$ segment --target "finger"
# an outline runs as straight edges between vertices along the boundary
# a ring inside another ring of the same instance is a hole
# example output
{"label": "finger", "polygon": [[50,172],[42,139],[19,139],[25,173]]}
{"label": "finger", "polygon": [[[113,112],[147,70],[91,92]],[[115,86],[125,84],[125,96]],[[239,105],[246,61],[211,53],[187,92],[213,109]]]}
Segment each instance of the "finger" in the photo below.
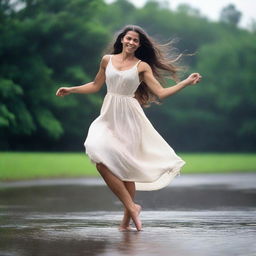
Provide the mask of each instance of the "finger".
{"label": "finger", "polygon": [[201,80],[199,79],[200,78],[196,79],[196,83],[197,83]]}

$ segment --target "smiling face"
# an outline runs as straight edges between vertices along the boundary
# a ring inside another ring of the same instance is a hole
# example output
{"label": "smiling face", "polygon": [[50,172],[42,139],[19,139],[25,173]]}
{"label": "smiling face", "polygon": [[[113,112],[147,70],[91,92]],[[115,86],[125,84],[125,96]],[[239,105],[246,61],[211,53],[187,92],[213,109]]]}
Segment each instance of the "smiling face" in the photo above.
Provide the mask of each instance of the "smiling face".
{"label": "smiling face", "polygon": [[137,32],[133,31],[128,31],[125,35],[121,40],[122,45],[123,47],[123,51],[129,53],[133,53],[138,49],[140,45],[140,41],[139,34]]}

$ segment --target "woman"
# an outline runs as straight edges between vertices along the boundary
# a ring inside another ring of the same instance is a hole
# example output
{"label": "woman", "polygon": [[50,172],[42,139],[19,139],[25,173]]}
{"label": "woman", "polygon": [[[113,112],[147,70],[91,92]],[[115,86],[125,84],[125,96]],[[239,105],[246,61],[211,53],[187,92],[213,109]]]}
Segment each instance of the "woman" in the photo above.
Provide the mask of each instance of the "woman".
{"label": "woman", "polygon": [[73,93],[82,93],[86,94],[98,92],[106,81],[107,87],[107,93],[104,99],[100,115],[90,126],[85,143],[86,152],[109,187],[121,201],[125,207],[123,219],[119,227],[122,231],[130,229],[130,219],[132,219],[138,231],[142,229],[142,224],[139,217],[141,206],[134,203],[135,190],[156,190],[168,185],[173,178],[179,173],[181,168],[185,163],[174,151],[157,132],[146,117],[141,107],[157,100],[157,98],[162,99],[172,95],[189,85],[193,85],[199,82],[201,78],[200,74],[194,73],[184,80],[169,88],[162,87],[159,82],[163,76],[163,72],[167,72],[175,79],[178,68],[165,56],[160,48],[147,34],[143,29],[138,26],[128,25],[118,35],[114,44],[112,54],[103,56],[99,70],[94,81],[80,86],[59,88],[56,95],[63,96]]}

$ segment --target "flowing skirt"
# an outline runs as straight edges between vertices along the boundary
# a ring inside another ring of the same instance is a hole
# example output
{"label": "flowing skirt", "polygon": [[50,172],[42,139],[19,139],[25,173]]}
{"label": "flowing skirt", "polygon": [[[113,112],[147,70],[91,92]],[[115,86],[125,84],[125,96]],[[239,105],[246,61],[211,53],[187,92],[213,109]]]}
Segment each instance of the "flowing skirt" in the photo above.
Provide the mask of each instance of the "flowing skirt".
{"label": "flowing skirt", "polygon": [[180,171],[181,168],[185,163],[174,151],[155,129],[146,116],[138,101],[134,98],[120,95],[114,95],[109,93],[105,96],[101,111],[100,116],[94,120],[89,128],[87,137],[84,144],[86,149],[86,153],[93,163],[102,163],[109,168],[111,172],[123,181],[131,181],[135,182],[136,190],[158,190],[168,185]]}

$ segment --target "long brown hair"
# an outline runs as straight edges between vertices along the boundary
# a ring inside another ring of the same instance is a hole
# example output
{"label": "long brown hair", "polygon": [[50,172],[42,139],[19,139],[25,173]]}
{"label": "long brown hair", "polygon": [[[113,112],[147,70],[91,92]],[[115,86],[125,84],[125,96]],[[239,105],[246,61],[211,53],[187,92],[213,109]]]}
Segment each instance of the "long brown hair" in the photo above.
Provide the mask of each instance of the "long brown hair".
{"label": "long brown hair", "polygon": [[[140,47],[136,50],[135,55],[137,58],[149,64],[151,68],[156,79],[161,82],[165,82],[165,78],[170,78],[178,82],[177,72],[182,69],[173,63],[181,57],[182,53],[174,58],[169,57],[170,51],[170,44],[161,45],[155,42],[141,27],[134,25],[126,25],[122,30],[118,32],[116,39],[112,47],[111,54],[117,54],[122,52],[123,45],[122,47],[121,39],[125,36],[128,31],[136,31],[139,35],[140,43]],[[135,96],[142,106],[147,107],[153,102],[155,103],[159,103],[158,97],[151,91],[145,82],[141,82],[135,94]]]}

